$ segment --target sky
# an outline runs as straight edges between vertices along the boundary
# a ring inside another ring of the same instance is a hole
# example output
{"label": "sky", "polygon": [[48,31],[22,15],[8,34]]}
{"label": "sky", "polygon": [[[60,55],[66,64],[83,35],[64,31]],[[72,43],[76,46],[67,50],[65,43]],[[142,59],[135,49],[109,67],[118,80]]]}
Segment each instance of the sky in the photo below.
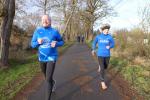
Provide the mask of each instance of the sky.
{"label": "sky", "polygon": [[[114,9],[117,14],[117,16],[115,17],[111,17],[107,19],[106,19],[101,23],[110,23],[112,31],[113,30],[125,28],[129,30],[139,25],[139,24],[141,20],[139,13],[139,10],[143,9],[143,8],[149,4],[150,4],[150,0],[110,0],[110,1],[109,5],[113,6]],[[93,28],[97,29],[98,28],[97,25]]]}
{"label": "sky", "polygon": [[[117,13],[117,16],[115,17],[109,17],[101,22],[102,21],[96,21],[97,24],[94,25],[94,30],[95,30],[99,29],[100,25],[103,25],[100,23],[109,23],[111,26],[111,30],[124,29],[124,28],[129,30],[137,26],[138,26],[141,21],[140,15],[139,14],[139,10],[143,9],[146,6],[150,5],[150,0],[109,0],[109,5],[113,7],[115,12]],[[32,11],[31,8],[30,11]]]}

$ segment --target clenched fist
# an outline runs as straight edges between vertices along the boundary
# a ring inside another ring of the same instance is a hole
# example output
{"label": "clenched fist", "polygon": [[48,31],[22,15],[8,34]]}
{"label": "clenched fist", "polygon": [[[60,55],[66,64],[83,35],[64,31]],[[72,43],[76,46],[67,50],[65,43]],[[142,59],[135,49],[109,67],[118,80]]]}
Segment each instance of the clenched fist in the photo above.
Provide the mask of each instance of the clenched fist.
{"label": "clenched fist", "polygon": [[38,38],[38,44],[42,44],[43,39],[42,41],[41,37],[39,40]]}
{"label": "clenched fist", "polygon": [[56,45],[57,41],[52,41],[51,43],[51,47],[54,47],[52,48],[56,47]]}

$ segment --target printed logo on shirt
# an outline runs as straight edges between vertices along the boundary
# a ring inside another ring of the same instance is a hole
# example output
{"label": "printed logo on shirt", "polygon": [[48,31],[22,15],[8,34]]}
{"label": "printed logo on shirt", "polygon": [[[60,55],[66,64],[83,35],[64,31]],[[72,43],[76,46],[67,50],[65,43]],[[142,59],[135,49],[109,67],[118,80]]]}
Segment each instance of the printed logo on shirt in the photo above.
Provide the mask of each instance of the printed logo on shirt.
{"label": "printed logo on shirt", "polygon": [[50,41],[48,37],[44,37],[42,38],[43,42],[43,44],[39,47],[44,48],[50,48]]}
{"label": "printed logo on shirt", "polygon": [[109,43],[108,39],[100,39],[99,42],[102,43]]}

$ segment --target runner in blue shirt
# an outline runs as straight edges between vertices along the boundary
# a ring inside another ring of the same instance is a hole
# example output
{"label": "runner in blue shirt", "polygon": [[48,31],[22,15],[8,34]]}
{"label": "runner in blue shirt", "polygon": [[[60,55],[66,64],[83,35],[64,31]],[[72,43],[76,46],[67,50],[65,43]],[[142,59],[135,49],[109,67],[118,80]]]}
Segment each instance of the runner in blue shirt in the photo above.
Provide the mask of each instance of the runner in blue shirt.
{"label": "runner in blue shirt", "polygon": [[[101,86],[103,90],[107,89],[107,86],[104,79],[104,76],[105,68],[106,70],[109,64],[110,56],[111,56],[110,51],[114,46],[115,42],[114,44],[114,40],[113,38],[109,33],[110,25],[108,24],[106,24],[101,27],[102,32],[96,36],[93,42],[92,47],[92,55],[95,55],[95,51],[98,58],[99,64],[100,79],[101,81]],[[98,45],[98,50],[96,53],[96,45]]]}
{"label": "runner in blue shirt", "polygon": [[32,48],[38,48],[38,56],[42,72],[43,72],[46,80],[46,86],[45,91],[46,89],[45,95],[46,93],[45,98],[45,100],[50,100],[51,96],[52,90],[54,86],[55,81],[53,79],[53,75],[55,67],[56,62],[58,57],[57,47],[63,46],[64,42],[61,36],[57,30],[51,27],[51,20],[49,16],[47,15],[43,15],[42,18],[42,27],[38,27],[34,32],[31,43]]}

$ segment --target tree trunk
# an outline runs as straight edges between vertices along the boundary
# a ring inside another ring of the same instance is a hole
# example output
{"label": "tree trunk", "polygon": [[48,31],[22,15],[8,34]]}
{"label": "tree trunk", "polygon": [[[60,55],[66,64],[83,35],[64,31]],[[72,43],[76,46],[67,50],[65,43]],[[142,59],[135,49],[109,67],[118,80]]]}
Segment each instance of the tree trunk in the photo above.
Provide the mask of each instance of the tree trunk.
{"label": "tree trunk", "polygon": [[3,66],[7,66],[8,64],[9,49],[10,41],[11,31],[14,17],[15,13],[15,0],[6,0],[4,4],[4,8],[6,11],[5,15],[2,17],[1,30],[1,46],[0,50],[1,49],[0,53],[1,53],[0,57],[1,59],[1,63]]}
{"label": "tree trunk", "polygon": [[66,23],[65,24],[65,28],[63,32],[62,31],[63,35],[66,31],[69,23],[73,15],[75,8],[74,8],[71,13]]}
{"label": "tree trunk", "polygon": [[[2,35],[2,28],[1,30],[2,26],[2,22],[3,18],[4,17],[6,13],[6,9],[4,9],[4,0],[0,0],[0,37],[1,39]],[[1,57],[1,49],[3,48],[0,47],[0,57]],[[1,47],[1,44],[2,43],[1,40],[0,38],[0,44]],[[4,12],[5,12],[5,13],[4,14]],[[1,59],[1,58],[0,58],[0,59]]]}

